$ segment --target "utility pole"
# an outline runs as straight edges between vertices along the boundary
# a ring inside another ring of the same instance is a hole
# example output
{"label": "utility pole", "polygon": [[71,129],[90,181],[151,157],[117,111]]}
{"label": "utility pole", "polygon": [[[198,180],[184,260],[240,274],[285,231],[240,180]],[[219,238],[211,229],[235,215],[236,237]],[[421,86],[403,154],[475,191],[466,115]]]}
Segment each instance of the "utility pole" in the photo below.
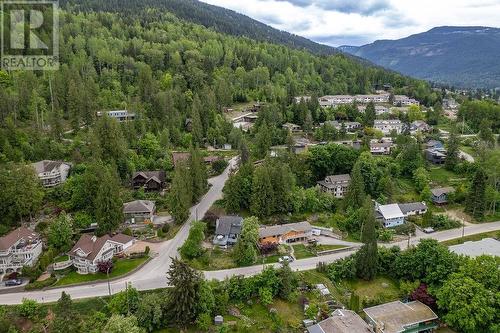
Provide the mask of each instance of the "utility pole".
{"label": "utility pole", "polygon": [[407,247],[409,250],[410,246],[411,233],[408,233],[408,245]]}
{"label": "utility pole", "polygon": [[110,286],[109,273],[111,267],[108,267],[106,272],[107,276],[108,292],[108,293],[111,298],[111,290]]}
{"label": "utility pole", "polygon": [[462,240],[464,238],[465,234],[465,221],[462,221]]}

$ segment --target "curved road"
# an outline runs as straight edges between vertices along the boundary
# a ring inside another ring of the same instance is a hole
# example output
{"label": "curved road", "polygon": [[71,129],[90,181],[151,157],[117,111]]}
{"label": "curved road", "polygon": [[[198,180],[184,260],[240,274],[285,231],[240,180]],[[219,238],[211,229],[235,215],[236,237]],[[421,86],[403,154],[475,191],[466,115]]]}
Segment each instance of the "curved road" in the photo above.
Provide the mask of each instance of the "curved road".
{"label": "curved road", "polygon": [[[230,169],[235,165],[235,159],[230,161],[230,166],[219,176],[210,179],[211,188],[196,206],[191,208],[189,218],[173,239],[162,243],[157,251],[157,255],[138,271],[126,277],[110,282],[111,294],[116,293],[125,289],[126,283],[130,283],[139,290],[147,290],[167,287],[166,273],[171,263],[171,257],[178,257],[177,249],[183,244],[188,235],[191,222],[204,215],[214,202],[222,197],[222,189],[229,176]],[[23,298],[33,299],[42,302],[54,302],[59,299],[62,291],[68,293],[74,299],[103,296],[108,295],[108,286],[106,281],[93,284],[37,291],[22,292],[5,294],[0,294],[0,304],[20,304]],[[345,251],[323,256],[297,260],[290,265],[293,270],[305,270],[314,269],[318,262],[332,262],[350,255],[356,251],[356,249]],[[210,271],[204,272],[206,278],[221,280],[234,275],[251,275],[259,273],[265,265],[257,265],[253,266],[216,271]],[[461,228],[417,236],[409,241],[414,245],[421,239],[426,238],[432,238],[442,241],[460,237],[463,233]],[[465,234],[469,235],[491,231],[500,230],[500,222],[470,225],[465,227]],[[399,246],[403,249],[407,247],[407,240],[396,243],[388,244],[384,246]]]}

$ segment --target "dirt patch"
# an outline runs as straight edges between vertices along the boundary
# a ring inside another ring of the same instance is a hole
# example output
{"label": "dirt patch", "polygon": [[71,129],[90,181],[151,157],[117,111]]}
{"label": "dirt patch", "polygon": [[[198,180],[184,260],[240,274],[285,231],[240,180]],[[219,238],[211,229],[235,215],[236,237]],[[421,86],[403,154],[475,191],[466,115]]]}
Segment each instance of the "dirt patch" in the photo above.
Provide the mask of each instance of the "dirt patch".
{"label": "dirt patch", "polygon": [[457,209],[449,209],[445,211],[444,214],[451,218],[459,221],[468,225],[473,223],[473,219],[467,214],[461,210]]}
{"label": "dirt patch", "polygon": [[44,273],[38,277],[39,278],[35,281],[44,281],[50,278],[52,276],[48,273],[46,272]]}

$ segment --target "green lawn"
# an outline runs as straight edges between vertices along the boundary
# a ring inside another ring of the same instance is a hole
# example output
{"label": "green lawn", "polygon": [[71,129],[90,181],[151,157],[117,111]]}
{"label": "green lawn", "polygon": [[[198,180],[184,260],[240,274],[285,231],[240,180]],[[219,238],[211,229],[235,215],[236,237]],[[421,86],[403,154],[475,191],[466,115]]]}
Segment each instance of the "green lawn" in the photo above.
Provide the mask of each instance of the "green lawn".
{"label": "green lawn", "polygon": [[430,169],[430,176],[431,180],[433,183],[432,187],[437,186],[446,186],[455,184],[460,182],[463,181],[463,177],[462,177],[451,171],[447,170],[442,167],[434,167]]}
{"label": "green lawn", "polygon": [[463,238],[457,238],[446,241],[441,242],[442,245],[448,246],[461,244],[467,241],[477,241],[486,238],[490,237],[493,238],[500,238],[500,231],[490,231],[492,232],[488,232],[472,235],[466,236]]}
{"label": "green lawn", "polygon": [[62,255],[64,256],[60,256],[54,259],[54,262],[57,263],[63,262],[69,260],[69,256],[67,255]]}
{"label": "green lawn", "polygon": [[360,280],[344,281],[341,283],[351,291],[359,295],[361,301],[367,302],[370,304],[379,304],[392,301],[399,299],[400,295],[399,287],[396,281],[386,277],[379,276],[371,281]]}
{"label": "green lawn", "polygon": [[275,254],[277,255],[271,255],[264,257],[264,264],[278,263],[276,262],[278,262],[281,255]]}
{"label": "green lawn", "polygon": [[309,247],[303,244],[295,244],[297,245],[293,245],[294,253],[294,257],[297,259],[301,259],[308,258],[316,256],[317,251],[318,252],[332,250],[339,249],[347,247],[343,245],[318,245],[314,247]]}
{"label": "green lawn", "polygon": [[[72,271],[57,281],[56,286],[60,286],[74,284],[97,281],[102,280],[106,280],[106,274],[102,273],[90,274],[83,275],[79,274],[75,271]],[[142,264],[149,258],[144,257],[143,258],[127,259],[121,259],[114,263],[114,267],[112,271],[109,275],[109,278],[113,278],[121,276],[126,274],[130,272]]]}
{"label": "green lawn", "polygon": [[188,260],[189,264],[194,268],[198,270],[216,270],[233,268],[238,267],[232,256],[232,250],[226,250],[216,247],[208,250],[200,257],[192,260]]}

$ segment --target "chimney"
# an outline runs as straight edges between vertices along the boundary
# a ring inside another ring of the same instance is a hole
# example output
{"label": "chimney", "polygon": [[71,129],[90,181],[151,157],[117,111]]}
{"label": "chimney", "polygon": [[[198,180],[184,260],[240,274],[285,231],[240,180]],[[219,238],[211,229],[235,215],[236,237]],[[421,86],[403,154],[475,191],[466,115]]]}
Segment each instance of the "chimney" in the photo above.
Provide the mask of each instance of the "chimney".
{"label": "chimney", "polygon": [[91,239],[93,243],[95,243],[97,239],[97,238],[94,234]]}

